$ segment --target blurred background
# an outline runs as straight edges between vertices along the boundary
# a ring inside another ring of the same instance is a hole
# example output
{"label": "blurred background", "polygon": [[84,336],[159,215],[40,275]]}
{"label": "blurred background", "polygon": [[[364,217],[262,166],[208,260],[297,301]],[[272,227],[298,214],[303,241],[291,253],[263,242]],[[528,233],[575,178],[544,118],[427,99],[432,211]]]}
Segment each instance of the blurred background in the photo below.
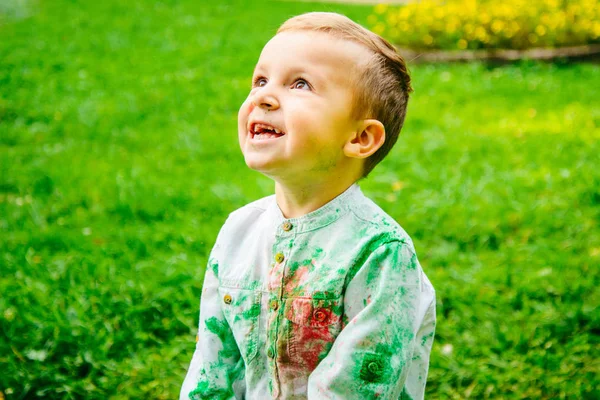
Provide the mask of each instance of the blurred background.
{"label": "blurred background", "polygon": [[[204,267],[218,231],[229,212],[274,191],[272,181],[246,168],[237,143],[237,109],[249,92],[253,68],[262,47],[286,18],[308,11],[339,11],[405,49],[415,88],[404,129],[394,150],[360,187],[400,223],[414,239],[420,261],[438,293],[438,321],[426,397],[430,399],[600,399],[599,313],[600,219],[600,69],[593,56],[600,37],[600,2],[592,0],[477,1],[473,0],[421,1],[394,6],[346,2],[322,3],[259,0],[181,1],[0,0],[0,399],[175,399],[193,352]],[[496,49],[519,51],[514,62],[485,61]],[[474,58],[472,62],[423,63],[435,54]],[[550,61],[536,61],[534,48],[551,48]],[[564,48],[576,48],[580,58],[567,58]]]}

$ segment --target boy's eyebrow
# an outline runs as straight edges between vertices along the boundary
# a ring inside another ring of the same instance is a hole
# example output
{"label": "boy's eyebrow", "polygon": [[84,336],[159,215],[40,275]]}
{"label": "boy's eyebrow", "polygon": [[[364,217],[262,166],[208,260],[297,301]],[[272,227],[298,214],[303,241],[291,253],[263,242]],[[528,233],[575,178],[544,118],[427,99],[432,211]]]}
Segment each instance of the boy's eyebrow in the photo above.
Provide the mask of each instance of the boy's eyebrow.
{"label": "boy's eyebrow", "polygon": [[[301,75],[307,74],[307,72],[305,68],[297,67],[293,68],[289,71],[290,74],[294,75],[298,74]],[[309,74],[314,76],[315,74],[316,73],[312,72]]]}
{"label": "boy's eyebrow", "polygon": [[[314,70],[310,71],[306,68],[302,67],[294,67],[286,71],[286,75],[298,75],[302,76],[305,75],[309,75],[310,80],[314,80],[321,81],[323,80],[322,76]],[[253,76],[259,73],[265,73],[267,69],[263,65],[257,64],[253,72]]]}
{"label": "boy's eyebrow", "polygon": [[263,66],[259,64],[257,64],[254,69],[253,72],[253,74],[255,74],[259,71],[264,70]]}

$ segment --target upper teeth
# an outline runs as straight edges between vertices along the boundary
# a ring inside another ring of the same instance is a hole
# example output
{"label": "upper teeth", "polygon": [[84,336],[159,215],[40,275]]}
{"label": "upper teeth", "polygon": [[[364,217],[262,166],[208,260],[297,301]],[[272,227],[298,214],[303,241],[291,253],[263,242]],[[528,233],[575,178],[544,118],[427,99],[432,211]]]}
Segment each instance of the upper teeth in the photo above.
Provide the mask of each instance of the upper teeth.
{"label": "upper teeth", "polygon": [[260,130],[269,130],[279,134],[281,133],[281,131],[271,126],[257,123],[257,124],[254,125],[254,132],[258,134]]}

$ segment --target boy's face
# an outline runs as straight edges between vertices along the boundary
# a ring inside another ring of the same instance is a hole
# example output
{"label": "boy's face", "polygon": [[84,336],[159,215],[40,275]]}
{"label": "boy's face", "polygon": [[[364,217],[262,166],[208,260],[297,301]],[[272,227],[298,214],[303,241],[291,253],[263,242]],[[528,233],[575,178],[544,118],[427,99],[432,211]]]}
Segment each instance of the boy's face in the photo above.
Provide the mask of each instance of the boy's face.
{"label": "boy's face", "polygon": [[238,129],[240,146],[248,166],[274,178],[284,178],[296,180],[334,178],[343,172],[348,159],[343,152],[344,145],[359,127],[359,121],[352,118],[353,86],[350,76],[356,73],[357,66],[370,55],[368,51],[355,43],[318,32],[292,31],[278,34],[265,45],[254,72],[252,89],[247,99],[241,106],[238,117]]}

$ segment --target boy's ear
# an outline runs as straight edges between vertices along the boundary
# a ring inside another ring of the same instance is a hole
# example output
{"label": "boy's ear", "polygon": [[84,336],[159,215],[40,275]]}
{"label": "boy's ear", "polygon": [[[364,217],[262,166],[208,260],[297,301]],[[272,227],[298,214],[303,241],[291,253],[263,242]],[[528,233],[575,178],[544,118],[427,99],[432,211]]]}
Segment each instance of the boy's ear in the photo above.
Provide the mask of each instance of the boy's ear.
{"label": "boy's ear", "polygon": [[359,125],[353,136],[347,141],[344,147],[344,152],[346,156],[356,158],[367,158],[376,152],[383,144],[385,140],[385,127],[379,120],[373,119],[364,119]]}

